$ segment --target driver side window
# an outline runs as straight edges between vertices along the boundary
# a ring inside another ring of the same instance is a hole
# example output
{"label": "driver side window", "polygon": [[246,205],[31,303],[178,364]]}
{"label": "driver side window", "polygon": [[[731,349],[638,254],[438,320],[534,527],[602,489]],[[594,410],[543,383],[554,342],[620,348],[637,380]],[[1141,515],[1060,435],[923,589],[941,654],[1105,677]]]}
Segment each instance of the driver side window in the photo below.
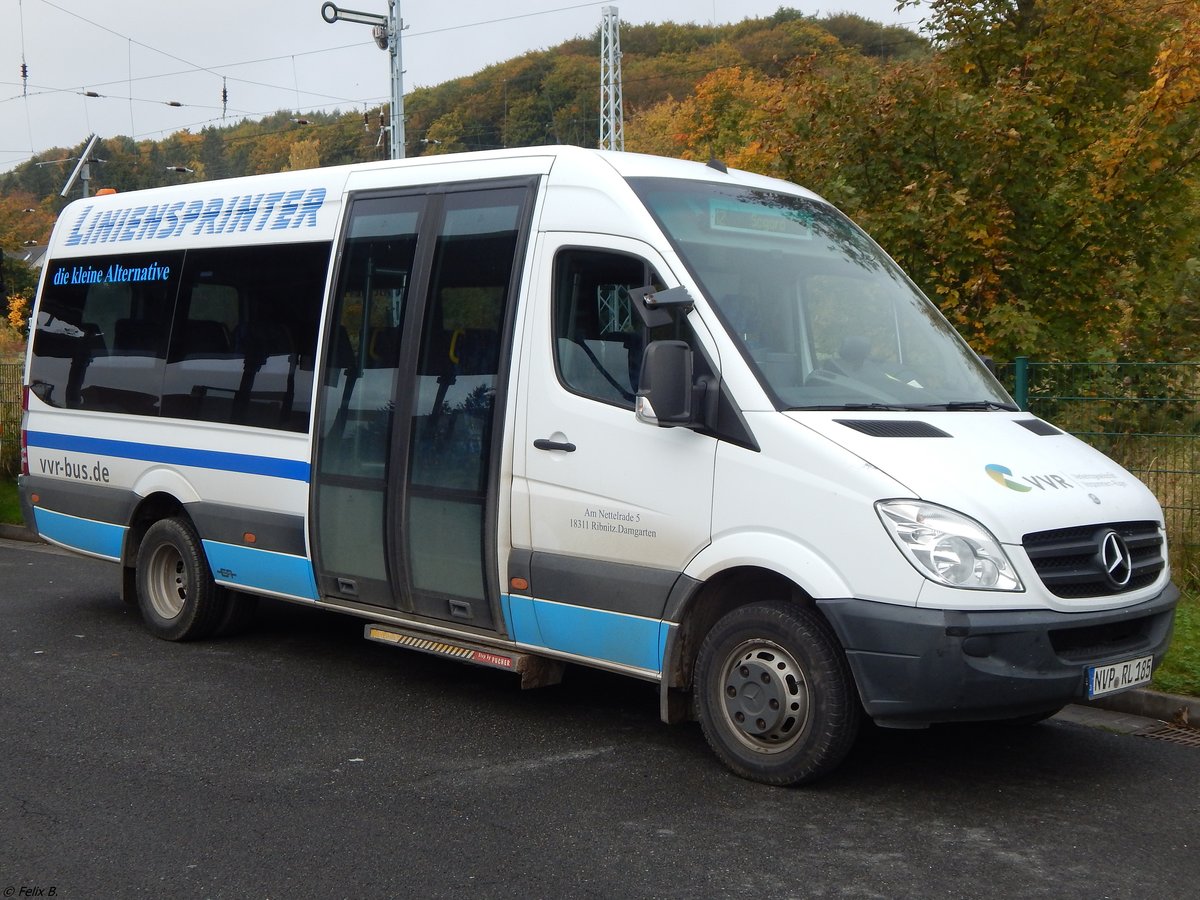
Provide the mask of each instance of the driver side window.
{"label": "driver side window", "polygon": [[572,392],[604,402],[633,409],[647,333],[631,302],[629,291],[650,284],[661,285],[661,280],[649,265],[637,257],[597,250],[567,249],[557,255],[554,273],[554,349],[557,374],[561,383]]}

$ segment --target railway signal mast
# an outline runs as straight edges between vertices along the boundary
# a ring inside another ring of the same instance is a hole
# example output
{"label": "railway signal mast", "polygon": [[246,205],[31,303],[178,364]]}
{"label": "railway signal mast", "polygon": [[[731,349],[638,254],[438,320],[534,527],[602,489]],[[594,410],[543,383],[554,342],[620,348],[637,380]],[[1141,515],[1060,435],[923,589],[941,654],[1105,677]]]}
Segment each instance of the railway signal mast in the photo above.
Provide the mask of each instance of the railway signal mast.
{"label": "railway signal mast", "polygon": [[372,25],[374,38],[379,47],[390,51],[391,61],[391,109],[388,129],[390,138],[390,159],[401,159],[405,157],[403,73],[401,47],[401,32],[404,28],[400,15],[399,0],[388,0],[388,15],[382,15],[340,8],[332,2],[324,2],[321,8],[322,18],[328,23],[343,21]]}
{"label": "railway signal mast", "polygon": [[602,23],[600,37],[601,67],[600,122],[600,149],[623,151],[624,147],[621,59],[618,8],[614,6],[602,7]]}

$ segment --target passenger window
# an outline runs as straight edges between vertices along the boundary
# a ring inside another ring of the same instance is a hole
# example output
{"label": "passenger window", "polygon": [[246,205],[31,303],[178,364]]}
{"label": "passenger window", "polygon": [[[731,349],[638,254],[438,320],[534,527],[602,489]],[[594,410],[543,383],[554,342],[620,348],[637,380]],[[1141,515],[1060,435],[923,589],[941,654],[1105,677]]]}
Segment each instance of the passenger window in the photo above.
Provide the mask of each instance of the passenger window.
{"label": "passenger window", "polygon": [[51,263],[33,339],[32,390],[47,404],[58,407],[157,416],[165,355],[182,258],[181,252],[58,260]]}
{"label": "passenger window", "polygon": [[605,251],[570,249],[558,253],[554,274],[554,349],[557,373],[562,384],[575,393],[611,404],[633,409],[647,334],[630,300],[629,291],[651,284],[662,286],[657,274],[640,258]]}
{"label": "passenger window", "polygon": [[308,428],[318,327],[329,255],[328,244],[296,244],[274,246],[188,251],[181,283],[178,313],[168,355],[163,398],[164,416],[303,432]]}

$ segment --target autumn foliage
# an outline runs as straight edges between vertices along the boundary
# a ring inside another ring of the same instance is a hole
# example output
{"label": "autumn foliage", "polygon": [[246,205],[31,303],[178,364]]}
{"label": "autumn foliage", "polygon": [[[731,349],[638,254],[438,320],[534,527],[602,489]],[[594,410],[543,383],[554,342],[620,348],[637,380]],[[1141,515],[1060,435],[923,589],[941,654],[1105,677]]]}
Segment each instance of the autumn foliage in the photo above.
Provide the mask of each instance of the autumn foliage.
{"label": "autumn foliage", "polygon": [[1019,353],[1076,360],[1195,358],[1200,322],[1198,162],[1200,147],[1200,5],[1162,0],[931,0],[926,4],[935,53],[905,62],[872,60],[832,39],[821,42],[778,77],[731,68],[707,75],[686,98],[660,103],[633,119],[625,128],[629,147],[701,159],[716,155],[728,163],[805,184],[830,199],[871,232],[890,251],[976,348],[1005,360]]}
{"label": "autumn foliage", "polygon": [[[717,27],[673,23],[622,27],[626,149],[724,162],[801,183],[833,201],[877,238],[977,349],[1003,361],[1021,353],[1043,359],[1168,361],[1200,358],[1200,5],[1194,0],[923,0],[911,18],[925,17],[921,36],[845,14],[816,19],[784,7],[771,17]],[[598,34],[507,60],[467,78],[413,91],[406,99],[407,153],[413,155],[551,143],[596,144],[599,129]],[[171,135],[159,142],[106,136],[93,187],[138,188],[380,158],[386,152],[377,109],[298,115],[294,111]],[[28,239],[44,240],[58,208],[63,172],[31,161],[0,177],[0,245],[11,251]]]}

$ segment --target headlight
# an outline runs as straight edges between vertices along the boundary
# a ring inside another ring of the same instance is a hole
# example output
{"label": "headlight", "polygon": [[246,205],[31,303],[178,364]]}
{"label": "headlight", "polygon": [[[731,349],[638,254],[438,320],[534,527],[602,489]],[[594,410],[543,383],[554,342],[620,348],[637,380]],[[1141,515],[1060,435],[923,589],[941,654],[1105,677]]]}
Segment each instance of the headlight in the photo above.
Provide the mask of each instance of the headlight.
{"label": "headlight", "polygon": [[970,518],[940,506],[912,500],[878,501],[876,508],[885,526],[900,549],[920,573],[935,582],[956,588],[1005,591],[1021,591],[1023,586],[998,542],[985,528]]}

